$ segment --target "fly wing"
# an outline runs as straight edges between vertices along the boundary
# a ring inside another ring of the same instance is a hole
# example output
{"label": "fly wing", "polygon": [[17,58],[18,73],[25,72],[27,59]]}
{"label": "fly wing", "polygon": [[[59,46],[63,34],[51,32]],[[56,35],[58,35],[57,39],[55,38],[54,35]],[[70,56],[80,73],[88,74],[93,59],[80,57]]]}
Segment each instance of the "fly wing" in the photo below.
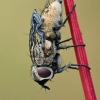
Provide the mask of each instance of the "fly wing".
{"label": "fly wing", "polygon": [[[41,18],[36,9],[35,9],[32,15],[31,22],[30,23],[31,27],[29,37],[29,46],[30,56],[33,63],[34,63],[34,60],[35,62],[38,57],[38,61],[40,61],[39,58],[41,54],[42,50],[41,43],[43,44],[44,36],[45,35],[43,30],[41,30],[41,26],[43,22],[41,19]],[[43,52],[42,55],[43,57]]]}

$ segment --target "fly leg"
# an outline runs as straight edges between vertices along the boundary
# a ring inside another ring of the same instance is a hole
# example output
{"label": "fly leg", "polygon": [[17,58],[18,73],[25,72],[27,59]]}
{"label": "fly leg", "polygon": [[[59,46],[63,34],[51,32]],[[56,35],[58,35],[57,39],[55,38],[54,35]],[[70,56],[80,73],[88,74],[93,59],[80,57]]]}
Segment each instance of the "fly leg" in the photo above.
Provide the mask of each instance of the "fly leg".
{"label": "fly leg", "polygon": [[65,46],[60,43],[63,43],[71,40],[73,38],[69,38],[69,39],[64,40],[60,42],[60,38],[59,41],[58,39],[56,45],[58,50],[61,49],[65,49],[73,47],[84,46],[86,45],[84,44],[80,44],[68,46]]}
{"label": "fly leg", "polygon": [[53,65],[52,63],[52,68],[54,72],[54,74],[62,72],[61,63],[61,57],[59,53],[57,53],[54,58]]}
{"label": "fly leg", "polygon": [[72,38],[69,38],[60,42],[57,43],[59,44],[72,40]]}
{"label": "fly leg", "polygon": [[[62,67],[58,66],[57,71],[54,73],[60,73],[67,69],[67,68],[71,67],[71,66],[70,62],[68,65]],[[77,69],[77,68],[76,67],[76,69]]]}
{"label": "fly leg", "polygon": [[55,72],[54,70],[55,75],[56,73],[60,73],[67,69],[68,68],[78,70],[78,68],[76,67],[71,67],[74,66],[82,66],[87,68],[90,69],[90,67],[84,64],[73,64],[69,63],[69,64],[62,67],[61,66],[61,59],[60,54],[57,53],[54,59],[56,63],[56,67],[57,65]]}
{"label": "fly leg", "polygon": [[68,15],[64,22],[63,23],[63,27],[65,25],[66,21],[67,21],[74,10],[76,6],[77,5],[74,5],[71,11]]}
{"label": "fly leg", "polygon": [[83,64],[71,64],[71,66],[67,68],[73,69],[77,69],[78,71],[78,68],[74,67],[70,67],[73,66],[81,66],[85,67],[89,69],[92,69],[88,66]]}
{"label": "fly leg", "polygon": [[58,51],[60,49],[67,49],[72,47],[85,46],[85,44],[80,44],[69,46],[65,46],[61,44],[60,43],[57,47]]}
{"label": "fly leg", "polygon": [[56,70],[54,71],[55,75],[56,73],[60,73],[65,70],[69,67],[70,67],[70,64],[66,65],[68,66],[61,67],[61,57],[59,53],[57,53],[54,59],[56,63]]}
{"label": "fly leg", "polygon": [[51,89],[47,86],[43,85],[41,85],[46,91],[46,89],[50,90]]}
{"label": "fly leg", "polygon": [[69,63],[68,65],[64,66],[61,68],[59,69],[61,69],[60,72],[60,73],[68,68],[78,70],[78,68],[76,67],[71,67],[74,66],[81,66],[85,67],[89,69],[92,69],[90,67],[83,64],[73,64]]}
{"label": "fly leg", "polygon": [[67,69],[68,68],[78,70],[78,68],[76,67],[71,67],[74,66],[81,66],[85,67],[89,69],[92,69],[90,67],[83,64],[73,64],[69,63],[68,65],[61,67],[58,66],[59,71],[58,69],[55,73],[60,73]]}

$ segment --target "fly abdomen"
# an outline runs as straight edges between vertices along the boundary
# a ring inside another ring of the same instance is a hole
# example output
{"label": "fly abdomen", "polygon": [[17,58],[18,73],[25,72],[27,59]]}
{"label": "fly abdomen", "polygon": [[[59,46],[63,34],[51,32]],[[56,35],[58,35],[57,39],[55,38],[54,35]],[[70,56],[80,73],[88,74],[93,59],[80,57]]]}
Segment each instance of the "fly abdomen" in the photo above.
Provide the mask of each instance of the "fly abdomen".
{"label": "fly abdomen", "polygon": [[63,0],[56,0],[49,5],[50,6],[44,7],[46,8],[42,11],[41,18],[44,22],[43,23],[41,27],[45,32],[46,39],[47,38],[49,37],[53,39],[57,36],[56,35],[53,30],[54,25],[55,26],[59,26],[59,23],[62,23],[62,8],[61,1]]}

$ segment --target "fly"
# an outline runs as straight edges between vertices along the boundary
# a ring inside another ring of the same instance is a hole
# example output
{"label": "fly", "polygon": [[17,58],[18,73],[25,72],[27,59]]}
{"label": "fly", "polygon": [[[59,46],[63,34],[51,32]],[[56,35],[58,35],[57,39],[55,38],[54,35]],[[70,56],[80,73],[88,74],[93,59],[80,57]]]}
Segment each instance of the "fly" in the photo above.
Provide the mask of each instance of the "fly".
{"label": "fly", "polygon": [[36,9],[34,11],[32,15],[31,22],[31,27],[29,37],[29,46],[30,56],[33,63],[32,67],[31,68],[31,73],[32,77],[34,80],[35,81],[44,88],[50,90],[50,88],[49,87],[44,85],[47,81],[52,79],[56,73],[60,73],[67,69],[68,68],[75,69],[79,69],[71,66],[82,66],[86,67],[90,69],[89,67],[83,64],[73,64],[69,63],[68,65],[61,67],[61,57],[59,53],[58,52],[59,50],[64,49],[70,48],[72,47],[85,46],[84,44],[80,44],[69,46],[65,46],[61,44],[63,43],[71,40],[71,38],[69,39],[63,40],[65,41],[60,41],[61,39],[61,35],[59,31],[65,24],[68,19],[73,12],[76,6],[77,5],[74,5],[71,11],[63,23],[62,16],[62,0],[55,0],[51,3],[48,3],[46,7],[43,10],[41,14],[42,15],[39,15]]}

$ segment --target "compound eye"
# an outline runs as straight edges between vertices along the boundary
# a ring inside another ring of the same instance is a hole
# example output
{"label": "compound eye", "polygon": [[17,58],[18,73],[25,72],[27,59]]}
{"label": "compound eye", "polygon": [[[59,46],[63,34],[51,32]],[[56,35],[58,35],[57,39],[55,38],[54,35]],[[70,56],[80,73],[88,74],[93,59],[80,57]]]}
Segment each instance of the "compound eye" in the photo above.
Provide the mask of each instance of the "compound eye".
{"label": "compound eye", "polygon": [[40,68],[42,69],[38,69],[38,71],[37,71],[39,76],[43,78],[46,78],[50,76],[51,75],[51,71],[46,68]]}

